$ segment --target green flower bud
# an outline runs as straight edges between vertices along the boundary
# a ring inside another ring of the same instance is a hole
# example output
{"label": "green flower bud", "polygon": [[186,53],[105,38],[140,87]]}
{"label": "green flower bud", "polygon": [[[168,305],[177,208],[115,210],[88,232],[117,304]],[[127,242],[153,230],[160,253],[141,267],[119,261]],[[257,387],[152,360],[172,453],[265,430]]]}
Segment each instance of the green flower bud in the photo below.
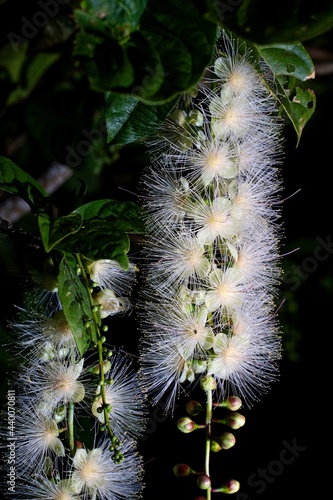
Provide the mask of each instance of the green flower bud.
{"label": "green flower bud", "polygon": [[211,481],[210,477],[205,474],[202,475],[197,478],[197,484],[199,488],[203,490],[207,490],[211,485]]}
{"label": "green flower bud", "polygon": [[188,115],[188,119],[187,120],[189,124],[194,125],[200,127],[203,125],[203,114],[198,110],[191,110]]}
{"label": "green flower bud", "polygon": [[182,464],[177,464],[173,467],[173,471],[176,477],[186,477],[197,473],[193,470],[186,464],[180,463]]}
{"label": "green flower bud", "polygon": [[186,114],[184,110],[178,109],[177,108],[170,116],[171,120],[175,122],[178,125],[182,126],[185,124],[186,118]]}
{"label": "green flower bud", "polygon": [[236,396],[229,396],[228,398],[221,402],[212,404],[216,407],[222,407],[227,408],[230,410],[235,411],[241,408],[242,404],[242,402],[240,398]]}
{"label": "green flower bud", "polygon": [[216,380],[211,376],[203,376],[200,380],[200,385],[202,389],[206,391],[210,390],[214,390],[216,387]]}
{"label": "green flower bud", "polygon": [[215,489],[210,490],[213,492],[218,492],[228,494],[232,494],[238,492],[240,487],[240,483],[237,480],[231,479],[227,481],[220,487]]}
{"label": "green flower bud", "polygon": [[57,408],[55,412],[54,412],[52,417],[55,422],[58,423],[62,422],[64,419],[66,415],[66,406],[62,406],[62,407]]}
{"label": "green flower bud", "polygon": [[217,441],[221,447],[221,449],[227,450],[234,446],[236,442],[235,436],[231,433],[229,432],[225,432],[218,436]]}
{"label": "green flower bud", "polygon": [[206,427],[204,426],[206,425],[201,425],[197,424],[188,417],[183,417],[179,419],[177,423],[177,427],[181,432],[185,433],[189,433],[197,429]]}
{"label": "green flower bud", "polygon": [[245,417],[237,412],[233,412],[229,414],[229,415],[222,419],[213,419],[214,424],[215,423],[219,423],[224,424],[235,430],[235,429],[239,429],[241,427],[245,424]]}
{"label": "green flower bud", "polygon": [[199,414],[204,411],[204,409],[202,405],[197,401],[195,400],[190,400],[186,405],[186,410],[189,415],[194,416],[198,415]]}

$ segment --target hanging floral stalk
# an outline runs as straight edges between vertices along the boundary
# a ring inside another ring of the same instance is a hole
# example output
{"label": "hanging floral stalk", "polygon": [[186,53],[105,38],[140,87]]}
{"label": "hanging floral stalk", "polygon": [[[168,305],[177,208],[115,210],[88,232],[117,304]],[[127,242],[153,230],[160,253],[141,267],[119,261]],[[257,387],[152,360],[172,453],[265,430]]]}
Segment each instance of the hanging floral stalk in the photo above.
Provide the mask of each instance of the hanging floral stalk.
{"label": "hanging floral stalk", "polygon": [[[279,208],[281,187],[279,167],[282,156],[282,124],[278,117],[278,106],[267,85],[270,73],[266,65],[256,61],[246,46],[222,34],[219,40],[214,59],[197,88],[191,93],[183,96],[154,139],[148,143],[151,163],[142,176],[141,190],[147,233],[143,246],[144,255],[141,324],[144,333],[141,345],[141,378],[155,403],[163,397],[166,402],[165,411],[172,410],[176,399],[182,392],[188,394],[198,381],[206,392],[206,419],[203,425],[195,424],[189,416],[179,421],[178,428],[186,433],[204,427],[207,435],[208,450],[206,454],[205,474],[198,479],[199,488],[207,490],[207,499],[213,491],[230,493],[238,490],[237,482],[214,490],[209,479],[209,455],[212,437],[213,407],[229,405],[233,398],[249,406],[268,390],[270,383],[277,378],[280,353],[279,325],[275,313],[275,298],[281,275],[279,248],[282,233]],[[176,475],[187,475],[191,469],[176,468]],[[220,440],[219,450],[227,445]]]}

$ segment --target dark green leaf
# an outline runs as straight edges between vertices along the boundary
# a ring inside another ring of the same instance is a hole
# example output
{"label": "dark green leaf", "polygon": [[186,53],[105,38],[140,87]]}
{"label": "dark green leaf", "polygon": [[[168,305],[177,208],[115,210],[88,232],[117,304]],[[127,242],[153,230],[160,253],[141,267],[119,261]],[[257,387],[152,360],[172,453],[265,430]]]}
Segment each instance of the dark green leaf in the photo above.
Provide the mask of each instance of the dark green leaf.
{"label": "dark green leaf", "polygon": [[231,30],[234,34],[253,42],[263,44],[275,42],[302,41],[311,39],[331,29],[333,25],[333,2],[320,2],[316,0],[281,0],[277,2],[270,2],[266,0],[243,0],[217,2],[213,0],[208,0],[210,18],[222,26]]}
{"label": "dark green leaf", "polygon": [[273,73],[277,87],[277,98],[281,105],[282,109],[286,114],[291,122],[296,132],[298,145],[305,126],[315,110],[316,100],[315,94],[312,90],[295,87],[297,81],[305,81],[314,77],[314,65],[308,53],[300,42],[291,43],[263,45],[256,45],[255,48],[271,69]]}
{"label": "dark green leaf", "polygon": [[92,319],[92,314],[89,293],[77,274],[76,271],[77,264],[75,258],[70,254],[65,254],[62,259],[59,269],[59,296],[66,318],[73,333],[79,351],[82,357],[89,347],[90,341],[90,336],[85,326],[86,322],[90,322],[90,330],[93,342],[97,341],[97,334],[95,325]]}
{"label": "dark green leaf", "polygon": [[88,13],[95,18],[96,22],[99,20],[106,25],[113,30],[112,35],[116,38],[120,39],[129,35],[132,31],[136,30],[139,24],[141,16],[147,5],[147,0],[123,0],[120,2],[113,2],[102,0],[84,0],[81,4],[82,8]]}
{"label": "dark green leaf", "polygon": [[105,96],[105,116],[107,132],[107,140],[112,145],[127,144],[145,138],[155,131],[164,121],[166,117],[173,107],[176,100],[170,101],[164,104],[158,105],[149,105],[142,102],[135,97],[128,95],[122,95],[111,92],[107,92]]}
{"label": "dark green leaf", "polygon": [[33,214],[38,215],[38,222],[42,238],[45,248],[47,248],[49,244],[49,236],[50,228],[53,219],[51,202],[47,194],[40,184],[28,174],[20,168],[9,159],[5,157],[0,157],[0,188],[6,191],[21,197],[30,207]]}
{"label": "dark green leaf", "polygon": [[[151,0],[147,9],[143,13],[140,20],[140,27],[123,38],[124,27],[120,15],[119,26],[111,26],[107,11],[101,16],[100,7],[103,2],[87,2],[91,8],[86,12],[77,10],[75,14],[79,29],[76,39],[74,54],[88,78],[93,89],[99,91],[111,91],[137,97],[148,103],[163,103],[196,85],[210,61],[215,46],[216,36],[216,25],[205,19],[204,15],[191,0],[184,0],[180,3],[175,0],[168,0],[162,3],[156,0]],[[141,15],[143,5],[138,9]],[[118,22],[116,16],[114,22]]]}
{"label": "dark green leaf", "polygon": [[[74,253],[78,253],[91,260],[106,258],[114,259],[127,269],[128,265],[128,259],[127,254],[130,249],[130,240],[128,234],[141,234],[144,230],[143,222],[140,217],[141,210],[139,206],[132,202],[124,202],[106,199],[107,200],[99,200],[85,204],[74,211],[70,216],[79,216],[82,221],[82,225],[78,231],[72,231],[65,235],[54,243],[53,248],[64,251]],[[61,229],[62,223],[58,223]],[[70,219],[71,222],[76,219]]]}
{"label": "dark green leaf", "polygon": [[49,251],[55,247],[59,247],[60,243],[67,238],[69,235],[77,233],[80,229],[82,225],[82,218],[79,214],[73,213],[66,216],[61,217],[55,220],[53,224],[50,232],[48,244],[45,251]]}
{"label": "dark green leaf", "polygon": [[275,76],[282,75],[286,75],[294,77],[302,81],[305,81],[314,77],[314,66],[313,61],[304,47],[299,41],[294,43],[283,43],[257,46],[257,49],[264,60],[265,60],[272,70]]}
{"label": "dark green leaf", "polygon": [[297,145],[298,145],[303,131],[306,124],[313,114],[316,106],[316,97],[314,93],[311,89],[303,89],[297,86],[294,97],[290,100],[288,92],[284,92],[284,87],[280,84],[280,100],[284,110],[293,125],[297,135]]}

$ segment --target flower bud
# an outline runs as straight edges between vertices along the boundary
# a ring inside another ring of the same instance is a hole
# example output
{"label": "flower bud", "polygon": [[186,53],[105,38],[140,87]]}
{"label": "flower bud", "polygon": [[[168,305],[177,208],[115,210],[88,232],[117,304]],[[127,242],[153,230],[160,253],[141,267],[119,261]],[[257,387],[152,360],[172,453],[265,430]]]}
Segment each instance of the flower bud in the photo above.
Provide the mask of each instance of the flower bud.
{"label": "flower bud", "polygon": [[186,477],[197,473],[193,470],[186,464],[180,463],[182,464],[177,464],[173,467],[173,471],[176,477]]}
{"label": "flower bud", "polygon": [[199,425],[197,424],[192,420],[188,417],[183,417],[179,419],[177,423],[177,427],[181,432],[185,433],[189,433],[197,429],[206,427],[204,426],[206,425]]}
{"label": "flower bud", "polygon": [[204,411],[204,409],[202,405],[197,401],[195,400],[190,400],[186,405],[186,410],[189,415],[194,416],[198,415],[199,414]]}
{"label": "flower bud", "polygon": [[216,407],[224,407],[230,409],[228,410],[236,411],[241,408],[242,404],[242,402],[240,398],[236,396],[229,396],[228,398],[223,401],[219,403],[214,403],[212,404]]}
{"label": "flower bud", "polygon": [[238,429],[244,425],[245,423],[245,417],[239,413],[237,412],[232,412],[224,419],[226,424],[227,425],[231,428],[234,429]]}
{"label": "flower bud", "polygon": [[202,475],[197,478],[197,484],[199,488],[203,490],[207,490],[211,485],[211,481],[210,477],[205,474]]}
{"label": "flower bud", "polygon": [[203,114],[198,110],[191,110],[188,115],[188,116],[187,120],[189,124],[194,125],[200,127],[203,125]]}
{"label": "flower bud", "polygon": [[226,450],[234,446],[236,442],[236,440],[233,434],[229,432],[224,432],[219,436],[214,438],[211,442],[211,449],[214,453],[223,449]]}
{"label": "flower bud", "polygon": [[66,416],[66,406],[61,406],[54,411],[52,418],[57,424],[63,421]]}
{"label": "flower bud", "polygon": [[215,489],[212,489],[212,492],[218,492],[228,494],[232,494],[237,492],[238,490],[239,492],[240,484],[237,480],[231,479],[227,481],[220,487]]}
{"label": "flower bud", "polygon": [[215,389],[217,384],[216,385],[216,380],[211,376],[203,376],[200,380],[200,385],[202,389],[206,391]]}

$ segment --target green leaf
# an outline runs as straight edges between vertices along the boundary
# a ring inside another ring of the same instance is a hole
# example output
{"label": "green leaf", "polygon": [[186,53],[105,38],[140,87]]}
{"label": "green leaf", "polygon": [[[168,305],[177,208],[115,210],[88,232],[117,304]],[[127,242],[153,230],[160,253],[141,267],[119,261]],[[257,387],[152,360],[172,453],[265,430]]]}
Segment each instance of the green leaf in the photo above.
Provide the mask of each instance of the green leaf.
{"label": "green leaf", "polygon": [[[130,239],[128,234],[140,234],[144,232],[144,227],[141,217],[141,208],[133,202],[124,202],[106,199],[104,200],[99,200],[88,203],[78,208],[63,221],[58,222],[57,232],[54,233],[56,237],[54,241],[51,242],[52,248],[71,253],[78,253],[90,260],[95,260],[105,258],[109,258],[115,260],[127,270],[129,264],[127,254],[130,249]],[[69,223],[70,228],[73,221],[74,223],[73,229],[66,234],[66,224]],[[79,223],[79,219],[74,217],[80,217],[81,223],[79,228],[75,231],[75,223]]]}
{"label": "green leaf", "polygon": [[314,77],[314,65],[308,53],[300,42],[291,43],[260,45],[255,46],[257,51],[270,67],[274,76],[278,91],[276,96],[280,103],[283,110],[290,120],[296,132],[298,145],[303,131],[306,124],[311,117],[315,110],[316,102],[316,96],[312,90],[294,86],[297,81],[303,82]]}
{"label": "green leaf", "polygon": [[257,45],[257,49],[264,60],[265,60],[272,70],[275,76],[282,75],[286,75],[294,77],[302,81],[305,81],[314,77],[314,70],[315,70],[313,62],[308,53],[300,41],[293,43],[284,43],[265,45]]}
{"label": "green leaf", "polygon": [[260,44],[276,42],[288,42],[309,40],[330,30],[333,25],[333,3],[314,0],[281,0],[277,2],[270,2],[266,0],[252,0],[216,2],[215,0],[208,0],[209,15],[210,19],[233,32],[234,36],[239,36],[250,41]]}
{"label": "green leaf", "polygon": [[53,219],[52,206],[48,194],[37,181],[11,161],[10,159],[0,156],[0,188],[6,191],[21,197],[30,207],[33,214],[38,215],[38,222],[44,246],[47,249],[49,245],[49,235],[51,226]]}
{"label": "green leaf", "polygon": [[25,201],[32,207],[47,204],[49,204],[47,193],[38,182],[9,159],[3,156],[0,156],[0,189],[4,190],[21,197]]}
{"label": "green leaf", "polygon": [[[151,0],[140,18],[140,23],[136,30],[132,30],[134,22],[125,34],[122,16],[115,17],[113,25],[105,9],[102,16],[99,7],[103,2],[86,2],[96,8],[85,11],[74,11],[79,29],[75,43],[74,55],[89,79],[91,87],[97,91],[104,92],[113,91],[118,93],[137,97],[147,103],[163,103],[196,85],[210,61],[215,45],[217,32],[215,24],[205,19],[204,15],[191,0],[184,0],[180,3],[175,0],[169,0],[162,2]],[[144,6],[140,4],[139,11],[141,15]],[[139,21],[136,15],[135,22]]]}
{"label": "green leaf", "polygon": [[[215,46],[217,34],[216,25],[207,20],[192,1],[188,0],[179,1],[173,0],[163,2],[152,0],[149,5],[149,9],[142,15],[141,31],[158,55],[160,63],[157,67],[151,68],[150,75],[146,73],[146,78],[150,76],[149,85],[153,78],[158,79],[160,83],[159,90],[152,95],[146,92],[145,100],[152,102],[162,102],[190,89],[197,84],[211,60]],[[143,81],[139,83],[143,88],[149,86]]]}
{"label": "green leaf", "polygon": [[55,220],[52,226],[50,231],[48,244],[46,248],[48,252],[55,247],[59,247],[60,243],[64,240],[70,235],[77,233],[80,229],[82,225],[82,218],[79,214],[71,213],[71,214],[61,217]]}
{"label": "green leaf", "polygon": [[95,325],[92,319],[92,314],[89,293],[77,274],[76,269],[77,265],[76,260],[72,254],[65,253],[60,263],[59,270],[58,291],[63,310],[70,327],[73,333],[77,347],[82,357],[89,347],[90,343],[90,336],[85,326],[88,320],[90,323],[90,330],[93,342],[97,341],[97,334]]}
{"label": "green leaf", "polygon": [[81,2],[82,8],[89,14],[94,17],[96,23],[99,19],[100,22],[108,26],[110,30],[113,30],[112,35],[120,39],[125,37],[138,28],[141,16],[147,5],[148,0],[123,0],[120,2],[113,2],[102,0],[85,0]]}
{"label": "green leaf", "polygon": [[175,104],[176,100],[170,101],[164,104],[158,105],[149,105],[142,102],[135,97],[127,95],[122,95],[111,92],[105,93],[105,115],[108,143],[115,145],[127,144],[147,137],[161,125]]}
{"label": "green leaf", "polygon": [[280,98],[283,108],[293,125],[297,135],[297,146],[299,145],[300,139],[305,126],[315,111],[316,103],[316,97],[314,92],[310,89],[303,89],[299,87],[296,87],[296,92],[293,98],[290,101],[289,94],[283,89],[285,88],[280,84]]}

